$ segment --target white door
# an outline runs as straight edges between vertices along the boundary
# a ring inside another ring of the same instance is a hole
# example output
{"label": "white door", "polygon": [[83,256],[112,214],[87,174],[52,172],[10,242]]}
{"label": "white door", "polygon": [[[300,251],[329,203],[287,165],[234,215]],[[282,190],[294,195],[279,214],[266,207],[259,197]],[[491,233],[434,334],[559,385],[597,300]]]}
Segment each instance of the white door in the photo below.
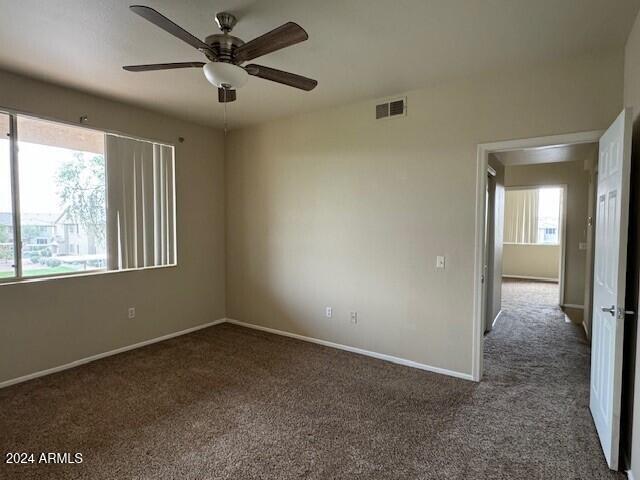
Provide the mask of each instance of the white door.
{"label": "white door", "polygon": [[600,139],[599,150],[594,271],[592,348],[591,363],[590,407],[604,453],[610,468],[616,470],[618,466],[620,422],[623,335],[625,311],[625,287],[629,194],[631,134],[631,109],[625,109]]}

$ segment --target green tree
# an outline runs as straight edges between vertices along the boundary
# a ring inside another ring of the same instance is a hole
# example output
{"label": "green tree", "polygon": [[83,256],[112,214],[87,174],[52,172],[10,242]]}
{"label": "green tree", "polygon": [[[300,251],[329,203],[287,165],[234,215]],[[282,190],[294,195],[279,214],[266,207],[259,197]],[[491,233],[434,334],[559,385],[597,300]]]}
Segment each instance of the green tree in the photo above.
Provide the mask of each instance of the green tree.
{"label": "green tree", "polygon": [[56,181],[59,196],[61,200],[61,207],[72,220],[88,232],[93,234],[98,244],[104,246],[106,238],[106,214],[105,161],[103,155],[94,155],[88,158],[83,153],[75,152],[74,159],[64,163],[57,172]]}
{"label": "green tree", "polygon": [[13,241],[13,234],[11,228],[11,227],[4,226],[0,226],[0,243],[8,243]]}

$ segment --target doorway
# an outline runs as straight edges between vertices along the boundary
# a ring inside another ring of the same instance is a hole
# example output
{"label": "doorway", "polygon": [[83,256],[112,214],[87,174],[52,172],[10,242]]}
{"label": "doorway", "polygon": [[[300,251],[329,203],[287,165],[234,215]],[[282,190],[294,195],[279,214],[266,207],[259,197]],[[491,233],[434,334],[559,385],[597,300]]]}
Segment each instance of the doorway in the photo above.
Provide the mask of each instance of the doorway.
{"label": "doorway", "polygon": [[[526,182],[522,180],[523,168],[514,169],[509,179],[505,178],[506,166],[524,165],[523,157],[534,158],[533,163],[562,163],[554,155],[566,154],[568,148],[596,149],[602,131],[579,133],[478,145],[478,164],[476,250],[474,315],[473,378],[479,382],[483,372],[484,333],[494,324],[501,314],[502,297],[502,285],[504,222],[504,198],[508,191],[505,187],[554,187],[563,189],[563,210],[560,221],[560,244],[566,235],[568,244],[578,253],[565,251],[560,253],[558,282],[563,284],[558,293],[558,303],[564,305],[575,319],[591,316],[583,296],[587,295],[584,280],[581,285],[566,285],[564,272],[571,263],[567,258],[569,254],[591,259],[592,253],[590,238],[591,234],[591,220],[584,214],[585,230],[584,237],[570,235],[571,231],[563,232],[567,208],[575,207],[569,198],[573,188],[565,188],[571,180],[563,181],[544,175],[543,168],[539,169],[538,177]],[[583,265],[582,277],[591,275],[592,268],[590,260]],[[485,230],[491,222],[496,241],[488,243],[491,235]],[[495,180],[489,180],[489,167],[496,171]],[[493,201],[493,220],[486,210]],[[581,203],[588,204],[586,192]],[[493,191],[493,198],[486,195]],[[574,270],[570,274],[577,275]],[[491,186],[492,181],[497,185]],[[584,326],[588,331],[589,325]]]}
{"label": "doorway", "polygon": [[[609,469],[618,470],[621,453],[620,429],[623,365],[628,364],[629,358],[623,360],[623,343],[627,315],[631,318],[636,314],[625,306],[625,283],[628,266],[627,251],[630,191],[631,149],[631,112],[627,107],[605,132],[591,132],[481,145],[478,146],[478,181],[476,209],[476,242],[473,363],[473,378],[479,381],[483,370],[483,342],[482,330],[486,308],[482,308],[486,291],[483,281],[485,215],[487,206],[484,196],[485,192],[486,172],[491,156],[515,150],[546,154],[549,149],[583,146],[594,142],[598,145],[592,179],[589,183],[588,213],[585,217],[586,242],[579,242],[577,250],[583,251],[588,261],[584,262],[583,305],[578,305],[584,313],[581,322],[588,337],[593,336],[590,363],[583,362],[590,373],[590,381],[584,377],[579,391],[590,390],[589,407]],[[571,229],[567,228],[567,247],[565,267],[568,273],[570,251],[576,248],[575,240],[570,237]],[[571,195],[575,190],[569,185],[566,197],[567,211],[572,212]],[[571,292],[566,281],[564,291],[566,301]],[[528,345],[527,339],[519,338],[520,345]],[[529,327],[526,323],[520,331],[528,332]],[[594,232],[598,242],[592,241]],[[495,357],[491,359],[493,369]]]}

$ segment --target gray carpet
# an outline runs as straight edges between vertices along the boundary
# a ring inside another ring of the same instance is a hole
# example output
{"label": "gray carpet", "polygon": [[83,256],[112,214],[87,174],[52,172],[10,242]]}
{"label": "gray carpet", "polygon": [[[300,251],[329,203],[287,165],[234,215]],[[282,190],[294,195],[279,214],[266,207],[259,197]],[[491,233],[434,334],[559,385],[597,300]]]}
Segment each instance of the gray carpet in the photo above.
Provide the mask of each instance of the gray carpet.
{"label": "gray carpet", "polygon": [[541,285],[505,284],[505,311],[486,340],[485,379],[479,384],[404,367],[353,354],[225,324],[8,388],[0,390],[0,445],[3,453],[9,451],[46,452],[83,452],[83,464],[1,466],[0,478],[24,479],[404,479],[582,479],[625,478],[607,471],[588,409],[588,375],[589,349],[580,328],[565,322],[561,310],[544,300],[545,292],[534,298]]}

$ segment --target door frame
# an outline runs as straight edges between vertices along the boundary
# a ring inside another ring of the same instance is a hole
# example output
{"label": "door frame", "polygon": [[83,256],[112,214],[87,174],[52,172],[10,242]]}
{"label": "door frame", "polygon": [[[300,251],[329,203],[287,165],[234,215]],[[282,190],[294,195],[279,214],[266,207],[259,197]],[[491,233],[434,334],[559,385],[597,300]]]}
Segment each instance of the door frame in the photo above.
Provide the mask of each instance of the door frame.
{"label": "door frame", "polygon": [[567,184],[561,184],[552,183],[548,184],[523,185],[505,186],[505,192],[512,190],[525,190],[547,188],[557,188],[562,190],[561,205],[561,209],[559,213],[559,224],[560,250],[558,270],[558,280],[559,292],[558,303],[560,307],[564,307],[565,266],[566,258],[566,243],[567,221],[567,202],[568,188]]}
{"label": "door frame", "polygon": [[488,161],[489,154],[499,152],[529,148],[547,148],[553,146],[558,146],[587,143],[597,143],[605,130],[590,131],[531,138],[477,144],[476,196],[474,266],[474,278],[473,282],[474,296],[472,320],[473,324],[472,349],[472,376],[474,381],[480,381],[483,373],[484,341],[483,329],[485,313],[482,308],[483,302],[483,288],[482,279],[485,247],[484,243],[485,215],[485,202]]}

